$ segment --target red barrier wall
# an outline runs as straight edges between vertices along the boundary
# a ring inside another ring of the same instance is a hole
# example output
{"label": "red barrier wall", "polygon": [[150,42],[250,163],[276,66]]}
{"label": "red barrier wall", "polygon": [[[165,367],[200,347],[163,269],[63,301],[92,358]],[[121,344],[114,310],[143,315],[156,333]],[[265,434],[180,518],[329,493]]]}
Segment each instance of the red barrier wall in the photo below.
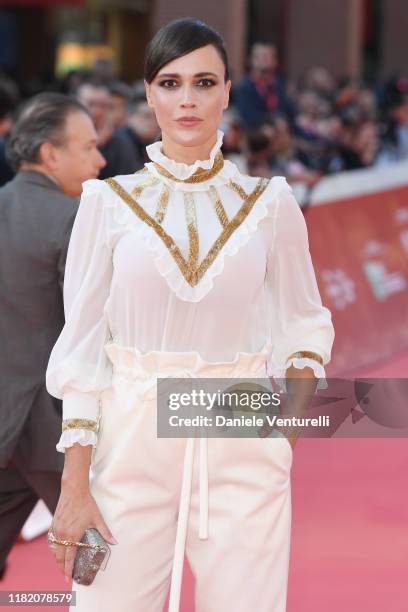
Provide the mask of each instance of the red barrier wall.
{"label": "red barrier wall", "polygon": [[331,361],[326,370],[328,375],[335,376],[361,366],[369,365],[394,354],[408,346],[408,185],[380,192],[330,202],[309,207],[305,211],[305,217],[308,228],[310,248],[323,303],[331,310],[336,334]]}

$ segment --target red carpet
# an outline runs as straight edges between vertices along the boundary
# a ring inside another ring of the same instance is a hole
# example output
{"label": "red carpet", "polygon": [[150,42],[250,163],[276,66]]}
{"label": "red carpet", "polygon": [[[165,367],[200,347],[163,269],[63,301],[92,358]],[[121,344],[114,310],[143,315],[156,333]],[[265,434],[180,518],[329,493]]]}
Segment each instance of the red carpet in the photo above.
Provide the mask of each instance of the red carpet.
{"label": "red carpet", "polygon": [[[408,489],[407,485],[408,445],[406,439],[300,439],[295,448],[292,472],[293,518],[291,563],[287,612],[408,612],[407,578],[408,558]],[[10,557],[11,565],[6,578],[1,584],[1,590],[66,590],[68,586],[59,571],[47,547],[44,535],[31,542],[15,544]],[[404,353],[382,364],[352,373],[352,377],[408,377],[408,353]],[[185,568],[182,601],[182,612],[194,612],[193,597],[194,582],[186,562]],[[65,606],[27,607],[18,606],[19,611],[41,609],[52,611],[68,610]],[[7,607],[3,610],[16,610],[15,606]]]}

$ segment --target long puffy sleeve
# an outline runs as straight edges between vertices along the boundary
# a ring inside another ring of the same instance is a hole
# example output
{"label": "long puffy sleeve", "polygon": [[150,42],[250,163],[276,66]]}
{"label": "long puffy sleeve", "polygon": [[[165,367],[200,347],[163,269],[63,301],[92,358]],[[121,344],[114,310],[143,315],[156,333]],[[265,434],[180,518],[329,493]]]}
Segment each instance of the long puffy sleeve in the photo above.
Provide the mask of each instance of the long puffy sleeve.
{"label": "long puffy sleeve", "polygon": [[271,314],[271,330],[273,350],[271,359],[268,363],[268,374],[277,380],[282,390],[286,391],[285,372],[292,365],[297,368],[311,367],[319,381],[316,389],[327,388],[326,376],[324,367],[330,360],[335,335],[330,311],[322,304],[309,248],[307,226],[301,210],[286,179],[279,177],[281,182],[274,211],[275,215],[273,239],[268,255],[267,270],[267,284],[270,294]]}
{"label": "long puffy sleeve", "polygon": [[50,355],[46,375],[47,392],[63,401],[63,412],[62,435],[56,447],[61,453],[75,442],[96,446],[99,420],[99,398],[101,391],[109,386],[112,373],[110,363],[103,347],[110,337],[110,332],[104,309],[110,290],[112,271],[112,255],[107,240],[107,214],[103,199],[104,183],[96,178],[84,182],[80,203],[73,227],[68,249],[63,289],[64,299],[65,324]]}

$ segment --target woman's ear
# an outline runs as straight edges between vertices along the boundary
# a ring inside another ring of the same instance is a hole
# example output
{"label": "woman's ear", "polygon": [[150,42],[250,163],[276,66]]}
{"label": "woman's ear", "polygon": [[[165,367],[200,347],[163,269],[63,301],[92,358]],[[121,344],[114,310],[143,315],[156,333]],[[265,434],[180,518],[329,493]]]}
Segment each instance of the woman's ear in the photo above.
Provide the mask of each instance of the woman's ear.
{"label": "woman's ear", "polygon": [[145,80],[144,79],[144,84],[145,88],[146,96],[147,103],[150,108],[154,108],[154,106],[151,100],[151,87],[149,83]]}
{"label": "woman's ear", "polygon": [[231,86],[231,80],[228,80],[225,85],[225,90],[224,103],[223,110],[225,110],[228,108],[229,102],[229,97]]}

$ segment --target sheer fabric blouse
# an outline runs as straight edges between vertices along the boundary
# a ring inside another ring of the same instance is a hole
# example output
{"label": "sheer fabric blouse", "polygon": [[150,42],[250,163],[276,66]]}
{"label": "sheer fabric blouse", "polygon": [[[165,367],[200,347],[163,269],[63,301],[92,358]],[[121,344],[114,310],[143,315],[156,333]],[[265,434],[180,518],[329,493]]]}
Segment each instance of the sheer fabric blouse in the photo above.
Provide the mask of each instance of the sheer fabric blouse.
{"label": "sheer fabric blouse", "polygon": [[[105,348],[111,342],[146,353],[150,351],[195,351],[206,361],[233,361],[238,352],[266,352],[268,376],[284,379],[287,366],[312,367],[321,387],[326,387],[324,365],[330,361],[334,332],[330,311],[322,305],[309,250],[306,224],[302,213],[285,178],[278,176],[268,180],[241,174],[235,164],[222,158],[220,151],[223,133],[219,131],[209,158],[190,165],[179,163],[163,155],[160,141],[146,148],[151,161],[138,173],[114,177],[113,181],[89,180],[85,182],[69,245],[64,284],[65,325],[51,353],[46,375],[47,390],[54,396],[63,399],[63,423],[79,424],[63,431],[56,449],[62,452],[76,441],[97,446],[97,435],[95,427],[81,427],[81,423],[98,422],[100,393],[111,385],[112,370]],[[306,357],[288,357],[297,351],[310,351],[322,359]]]}

